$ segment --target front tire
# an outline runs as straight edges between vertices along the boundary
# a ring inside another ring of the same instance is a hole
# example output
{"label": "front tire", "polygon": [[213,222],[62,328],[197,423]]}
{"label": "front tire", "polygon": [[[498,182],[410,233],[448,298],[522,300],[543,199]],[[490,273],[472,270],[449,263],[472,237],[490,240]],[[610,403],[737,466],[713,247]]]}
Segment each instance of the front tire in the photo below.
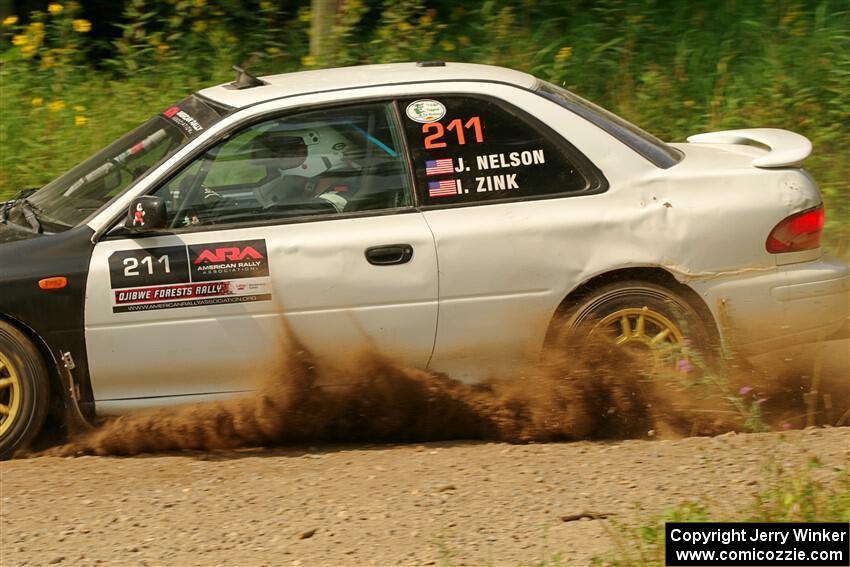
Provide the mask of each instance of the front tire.
{"label": "front tire", "polygon": [[49,401],[49,390],[47,369],[42,358],[34,344],[16,328],[0,320],[0,460],[10,459],[16,451],[25,447],[41,429],[48,411]]}

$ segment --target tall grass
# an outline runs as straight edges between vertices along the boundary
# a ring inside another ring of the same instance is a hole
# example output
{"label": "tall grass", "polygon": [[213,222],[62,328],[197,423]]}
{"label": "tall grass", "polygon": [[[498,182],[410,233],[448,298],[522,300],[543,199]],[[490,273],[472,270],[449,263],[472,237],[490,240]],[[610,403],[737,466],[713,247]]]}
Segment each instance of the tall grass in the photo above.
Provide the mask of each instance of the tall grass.
{"label": "tall grass", "polygon": [[611,567],[661,567],[665,565],[665,522],[703,522],[714,521],[731,522],[850,522],[850,472],[846,469],[829,469],[814,457],[805,467],[790,471],[777,464],[770,465],[761,480],[768,486],[756,495],[750,504],[733,515],[719,516],[704,502],[688,502],[681,504],[661,515],[648,519],[644,524],[634,527],[615,525],[611,532],[616,550],[603,557],[596,557],[592,565]]}
{"label": "tall grass", "polygon": [[689,134],[710,130],[744,127],[781,127],[800,132],[814,141],[815,151],[806,164],[821,186],[828,210],[826,240],[831,249],[846,256],[850,231],[850,14],[845,0],[791,0],[658,2],[651,0],[541,1],[429,2],[422,0],[344,0],[331,37],[334,50],[327,60],[315,61],[307,53],[310,13],[305,7],[284,9],[270,2],[258,2],[253,10],[238,10],[249,3],[232,0],[209,4],[204,0],[127,0],[119,37],[109,45],[94,40],[75,3],[53,3],[48,10],[6,19],[0,28],[0,196],[42,184],[157,111],[199,87],[231,78],[230,64],[241,63],[260,75],[304,68],[407,60],[440,59],[497,64],[521,69],[563,85],[671,141],[681,141]]}

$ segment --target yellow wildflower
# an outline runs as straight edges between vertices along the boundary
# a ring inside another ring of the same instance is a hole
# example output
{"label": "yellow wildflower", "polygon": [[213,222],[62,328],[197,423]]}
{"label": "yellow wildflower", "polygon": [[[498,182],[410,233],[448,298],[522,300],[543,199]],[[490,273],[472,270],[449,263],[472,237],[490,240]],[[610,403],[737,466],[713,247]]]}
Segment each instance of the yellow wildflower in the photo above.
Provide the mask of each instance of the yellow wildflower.
{"label": "yellow wildflower", "polygon": [[171,47],[167,44],[163,43],[156,46],[157,52],[161,55],[163,55],[167,53],[170,48]]}
{"label": "yellow wildflower", "polygon": [[280,48],[271,46],[273,47],[270,47],[266,48],[266,52],[271,55],[275,55],[280,53],[281,52]]}
{"label": "yellow wildflower", "polygon": [[18,21],[18,17],[14,15],[10,15],[12,16],[7,16],[2,22],[3,25],[8,27],[9,26],[15,25]]}
{"label": "yellow wildflower", "polygon": [[314,66],[316,62],[314,57],[307,55],[308,56],[303,56],[301,59],[301,65],[305,67],[309,67]]}
{"label": "yellow wildflower", "polygon": [[26,44],[28,45],[24,45],[21,49],[22,54],[26,56],[30,56],[36,51],[36,47],[35,46],[31,44]]}
{"label": "yellow wildflower", "polygon": [[568,60],[572,56],[573,52],[573,47],[562,47],[555,56],[555,61],[560,62],[564,62]]}
{"label": "yellow wildflower", "polygon": [[453,51],[455,48],[455,44],[450,41],[446,40],[442,40],[440,43],[440,47],[445,51]]}
{"label": "yellow wildflower", "polygon": [[75,112],[80,113],[84,112],[86,111],[86,107],[82,105],[75,105],[73,108]]}
{"label": "yellow wildflower", "polygon": [[74,124],[77,126],[82,126],[86,125],[88,121],[87,117],[81,115],[77,115],[74,119]]}
{"label": "yellow wildflower", "polygon": [[194,7],[199,9],[204,7],[206,4],[206,0],[193,0],[192,4],[193,4]]}
{"label": "yellow wildflower", "polygon": [[61,13],[64,9],[64,8],[61,4],[57,3],[50,3],[48,6],[48,12],[55,15]]}
{"label": "yellow wildflower", "polygon": [[27,45],[28,41],[27,37],[23,35],[14,35],[12,39],[12,41],[13,45],[18,46],[22,46]]}
{"label": "yellow wildflower", "polygon": [[43,32],[44,28],[44,23],[42,22],[32,22],[29,27],[35,32]]}
{"label": "yellow wildflower", "polygon": [[49,55],[46,55],[41,57],[41,68],[46,69],[48,69],[52,67],[55,63],[55,61],[53,57]]}
{"label": "yellow wildflower", "polygon": [[403,21],[399,22],[398,27],[400,31],[405,32],[411,29],[412,26],[407,22],[406,21]]}
{"label": "yellow wildflower", "polygon": [[36,97],[32,98],[31,103],[33,107],[40,107],[43,103],[43,98],[41,97]]}
{"label": "yellow wildflower", "polygon": [[311,11],[307,8],[301,8],[298,13],[298,18],[299,22],[304,23],[310,23],[312,16]]}
{"label": "yellow wildflower", "polygon": [[92,25],[88,20],[84,19],[76,19],[72,21],[73,30],[79,33],[87,33],[92,30]]}
{"label": "yellow wildflower", "polygon": [[202,20],[193,22],[191,28],[194,33],[200,33],[204,32],[207,28],[207,23]]}
{"label": "yellow wildflower", "polygon": [[63,110],[65,107],[65,103],[61,100],[55,100],[57,101],[53,101],[48,104],[48,109],[53,112],[57,112]]}

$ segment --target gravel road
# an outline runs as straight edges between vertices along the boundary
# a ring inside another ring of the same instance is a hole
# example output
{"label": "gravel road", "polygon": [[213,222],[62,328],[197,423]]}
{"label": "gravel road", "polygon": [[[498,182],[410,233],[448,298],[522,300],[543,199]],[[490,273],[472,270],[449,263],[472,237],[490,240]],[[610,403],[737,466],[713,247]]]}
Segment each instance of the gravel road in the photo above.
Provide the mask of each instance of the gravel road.
{"label": "gravel road", "polygon": [[[43,457],[0,463],[0,564],[10,565],[342,565],[520,565],[561,555],[562,564],[587,565],[595,555],[616,550],[614,523],[634,524],[685,500],[704,499],[721,515],[746,507],[754,494],[771,482],[770,463],[794,467],[815,456],[828,465],[847,466],[850,455],[850,427],[674,440],[516,445],[474,442],[432,443],[421,445],[347,445],[120,458],[86,456],[77,458]],[[561,520],[585,512],[608,515],[608,519]]]}

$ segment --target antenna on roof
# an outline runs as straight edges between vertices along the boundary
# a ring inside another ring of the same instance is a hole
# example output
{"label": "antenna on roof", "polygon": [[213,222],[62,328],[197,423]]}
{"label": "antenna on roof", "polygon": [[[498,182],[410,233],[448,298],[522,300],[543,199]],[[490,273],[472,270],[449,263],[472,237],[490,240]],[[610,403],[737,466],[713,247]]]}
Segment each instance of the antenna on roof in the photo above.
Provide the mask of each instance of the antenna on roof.
{"label": "antenna on roof", "polygon": [[227,85],[231,88],[238,90],[250,88],[265,85],[266,83],[251,74],[239,66],[233,64],[232,69],[236,71],[237,75],[235,81]]}

